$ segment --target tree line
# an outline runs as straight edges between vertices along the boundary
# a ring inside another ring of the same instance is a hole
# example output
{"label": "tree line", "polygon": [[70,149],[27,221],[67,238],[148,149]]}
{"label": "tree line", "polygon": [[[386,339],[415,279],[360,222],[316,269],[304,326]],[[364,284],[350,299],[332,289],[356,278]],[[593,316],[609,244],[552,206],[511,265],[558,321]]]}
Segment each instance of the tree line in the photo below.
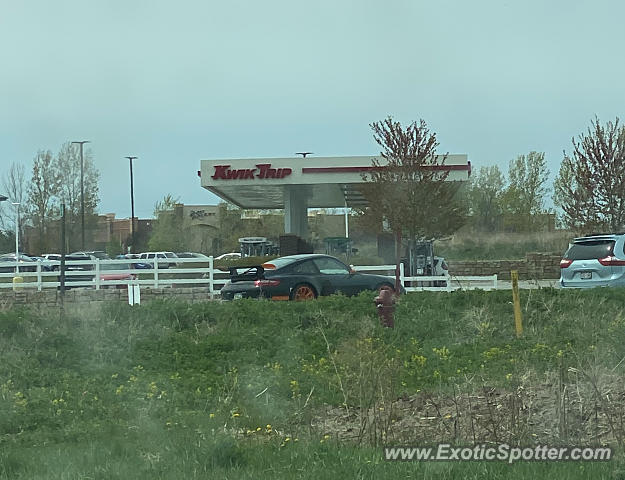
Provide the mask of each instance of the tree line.
{"label": "tree line", "polygon": [[[59,237],[58,222],[61,204],[65,203],[66,223],[66,238],[68,251],[80,249],[81,239],[81,161],[78,147],[68,142],[62,145],[55,154],[50,150],[39,150],[33,158],[30,171],[21,163],[13,162],[1,178],[2,193],[11,201],[0,202],[0,248],[5,251],[11,251],[17,216],[19,208],[19,225],[22,236],[27,225],[34,228],[36,238],[29,241],[36,253],[59,251]],[[99,172],[95,166],[91,149],[86,149],[83,153],[83,178],[85,225],[86,232],[93,233],[97,218],[97,209],[99,201]],[[19,202],[19,206],[12,205]]]}
{"label": "tree line", "polygon": [[[360,210],[361,215],[374,229],[383,226],[409,240],[435,239],[453,233],[466,223],[476,230],[488,232],[502,231],[529,232],[543,230],[556,215],[559,226],[581,232],[616,231],[625,229],[625,129],[617,119],[604,124],[595,118],[586,132],[572,138],[571,154],[563,150],[563,159],[553,185],[549,184],[549,172],[544,152],[533,151],[518,156],[509,162],[507,177],[498,166],[483,166],[464,183],[447,181],[449,173],[435,167],[444,165],[446,156],[437,152],[439,144],[436,134],[430,130],[425,121],[413,122],[405,126],[389,117],[382,121],[371,124],[375,140],[381,148],[382,161],[373,161],[373,167],[390,166],[362,175],[366,181],[363,191],[370,205]],[[550,193],[555,208],[546,207]]]}

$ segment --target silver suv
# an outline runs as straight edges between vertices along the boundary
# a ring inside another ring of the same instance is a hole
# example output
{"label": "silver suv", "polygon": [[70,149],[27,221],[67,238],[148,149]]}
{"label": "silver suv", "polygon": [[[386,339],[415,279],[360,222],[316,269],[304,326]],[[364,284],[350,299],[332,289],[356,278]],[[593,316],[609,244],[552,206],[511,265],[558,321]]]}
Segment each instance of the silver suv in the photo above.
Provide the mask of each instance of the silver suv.
{"label": "silver suv", "polygon": [[577,238],[569,246],[560,263],[561,270],[560,287],[585,288],[601,286],[625,286],[625,234],[600,234]]}

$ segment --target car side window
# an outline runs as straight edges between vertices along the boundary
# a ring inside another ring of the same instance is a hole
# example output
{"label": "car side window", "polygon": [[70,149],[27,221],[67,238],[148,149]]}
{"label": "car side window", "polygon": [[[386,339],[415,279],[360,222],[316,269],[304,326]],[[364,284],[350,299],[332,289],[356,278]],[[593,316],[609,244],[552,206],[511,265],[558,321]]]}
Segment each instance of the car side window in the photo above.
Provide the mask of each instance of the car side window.
{"label": "car side window", "polygon": [[335,275],[342,275],[349,274],[350,270],[343,264],[337,260],[330,258],[326,258],[325,257],[312,259],[314,263],[322,274]]}
{"label": "car side window", "polygon": [[292,268],[292,273],[299,274],[318,274],[319,272],[317,268],[314,263],[310,260],[303,262],[296,265]]}

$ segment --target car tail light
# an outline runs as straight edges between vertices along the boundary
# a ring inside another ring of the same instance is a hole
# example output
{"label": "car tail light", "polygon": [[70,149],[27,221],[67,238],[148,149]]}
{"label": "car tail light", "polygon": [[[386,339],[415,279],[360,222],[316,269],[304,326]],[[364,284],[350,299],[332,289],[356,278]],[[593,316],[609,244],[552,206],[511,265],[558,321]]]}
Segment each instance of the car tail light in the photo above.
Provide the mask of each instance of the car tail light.
{"label": "car tail light", "polygon": [[277,286],[281,283],[280,282],[279,280],[272,280],[265,279],[261,280],[256,280],[254,283],[255,287],[268,287]]}
{"label": "car tail light", "polygon": [[268,263],[264,263],[261,265],[265,270],[272,269],[276,269],[276,266],[274,264]]}
{"label": "car tail light", "polygon": [[564,259],[561,260],[560,264],[560,268],[566,268],[570,266],[572,264],[573,260],[564,258]]}
{"label": "car tail light", "polygon": [[601,265],[608,266],[625,266],[625,260],[620,260],[613,256],[609,256],[604,258],[598,259],[598,260]]}

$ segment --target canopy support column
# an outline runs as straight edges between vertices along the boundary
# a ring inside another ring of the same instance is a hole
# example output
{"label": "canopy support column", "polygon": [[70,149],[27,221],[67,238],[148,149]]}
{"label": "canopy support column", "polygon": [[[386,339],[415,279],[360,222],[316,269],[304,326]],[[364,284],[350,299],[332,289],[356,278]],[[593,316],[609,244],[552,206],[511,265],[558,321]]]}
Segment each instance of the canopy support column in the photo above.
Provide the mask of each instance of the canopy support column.
{"label": "canopy support column", "polygon": [[285,233],[289,233],[297,235],[302,238],[307,238],[308,234],[308,219],[307,215],[308,203],[307,187],[300,185],[288,185],[284,187],[285,229]]}

